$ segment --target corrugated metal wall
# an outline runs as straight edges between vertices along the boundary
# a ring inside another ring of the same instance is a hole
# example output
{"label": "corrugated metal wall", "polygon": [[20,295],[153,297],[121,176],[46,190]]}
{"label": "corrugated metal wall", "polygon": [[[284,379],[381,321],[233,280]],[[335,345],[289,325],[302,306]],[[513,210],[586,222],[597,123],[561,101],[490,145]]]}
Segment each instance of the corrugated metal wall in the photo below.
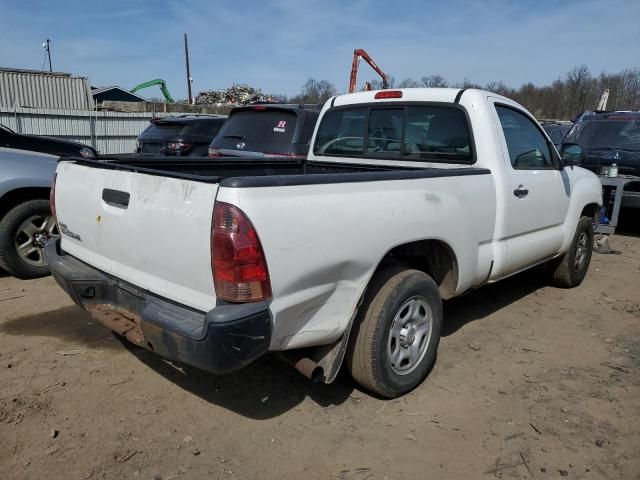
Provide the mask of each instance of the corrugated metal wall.
{"label": "corrugated metal wall", "polygon": [[14,108],[8,108],[0,106],[0,123],[19,133],[42,135],[76,141],[92,146],[103,154],[132,153],[135,149],[135,143],[137,136],[148,126],[150,118],[157,117],[177,116],[181,113],[130,113],[76,110]]}
{"label": "corrugated metal wall", "polygon": [[94,102],[87,78],[81,77],[75,77],[63,74],[15,71],[0,69],[0,106],[7,107],[54,108],[89,110],[94,108]]}

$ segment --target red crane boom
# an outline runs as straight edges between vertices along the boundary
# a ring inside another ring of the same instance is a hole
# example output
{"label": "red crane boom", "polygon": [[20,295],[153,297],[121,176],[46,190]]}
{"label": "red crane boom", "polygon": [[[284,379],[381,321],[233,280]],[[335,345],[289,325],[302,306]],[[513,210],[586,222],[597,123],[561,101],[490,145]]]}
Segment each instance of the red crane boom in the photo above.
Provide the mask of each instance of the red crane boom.
{"label": "red crane boom", "polygon": [[[382,89],[388,88],[388,77],[377,65],[364,49],[355,49],[354,52],[351,72],[350,76],[349,93],[354,93],[356,89],[356,85],[359,62],[359,58],[363,58],[382,79],[383,85]],[[365,90],[371,90],[371,84],[368,82],[365,83]]]}

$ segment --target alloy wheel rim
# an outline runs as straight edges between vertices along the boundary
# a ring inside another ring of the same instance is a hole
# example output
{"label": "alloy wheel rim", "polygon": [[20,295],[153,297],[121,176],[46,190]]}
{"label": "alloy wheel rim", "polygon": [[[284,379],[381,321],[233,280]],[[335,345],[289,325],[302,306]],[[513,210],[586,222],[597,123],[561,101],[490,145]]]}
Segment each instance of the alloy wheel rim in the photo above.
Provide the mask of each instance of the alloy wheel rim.
{"label": "alloy wheel rim", "polygon": [[586,261],[587,256],[588,252],[588,236],[586,232],[581,232],[578,238],[576,246],[576,252],[574,262],[574,271],[579,272],[583,268]]}
{"label": "alloy wheel rim", "polygon": [[14,246],[19,257],[28,264],[34,266],[46,266],[46,261],[44,251],[44,245],[50,238],[59,238],[59,233],[57,229],[57,225],[54,217],[50,215],[32,215],[21,223],[14,238]]}
{"label": "alloy wheel rim", "polygon": [[432,333],[433,325],[433,316],[428,303],[423,297],[415,296],[404,302],[397,312],[391,325],[387,346],[387,356],[391,368],[396,374],[406,375],[414,371],[420,364],[427,350]]}

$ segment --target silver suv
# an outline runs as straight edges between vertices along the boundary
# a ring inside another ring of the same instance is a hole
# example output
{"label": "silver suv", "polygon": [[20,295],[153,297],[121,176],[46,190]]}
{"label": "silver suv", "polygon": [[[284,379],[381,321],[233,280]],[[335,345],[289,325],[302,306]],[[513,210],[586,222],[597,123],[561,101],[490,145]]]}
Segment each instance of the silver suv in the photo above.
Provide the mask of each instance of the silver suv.
{"label": "silver suv", "polygon": [[49,272],[44,254],[44,243],[50,238],[58,236],[57,225],[50,211],[49,200],[50,188],[59,157],[52,155],[29,151],[5,148],[0,148],[0,268],[20,278],[32,278],[47,275]]}

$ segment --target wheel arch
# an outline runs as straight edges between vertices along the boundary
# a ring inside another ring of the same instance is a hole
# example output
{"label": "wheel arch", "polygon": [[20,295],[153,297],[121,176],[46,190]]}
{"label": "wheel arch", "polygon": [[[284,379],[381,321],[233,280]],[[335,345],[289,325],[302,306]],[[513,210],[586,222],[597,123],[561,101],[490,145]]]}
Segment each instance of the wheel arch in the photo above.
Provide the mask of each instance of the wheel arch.
{"label": "wheel arch", "polygon": [[565,218],[564,231],[565,237],[559,252],[565,253],[569,248],[579,221],[582,216],[587,216],[595,220],[603,203],[602,192],[602,184],[596,175],[578,168],[579,175],[572,187],[570,204]]}
{"label": "wheel arch", "polygon": [[17,188],[7,192],[0,198],[0,219],[2,219],[13,207],[30,200],[42,199],[49,200],[50,188],[44,187],[26,187],[24,188]]}
{"label": "wheel arch", "polygon": [[454,296],[458,283],[459,275],[458,262],[454,251],[448,243],[439,239],[424,239],[403,244],[394,247],[385,254],[372,276],[372,280],[381,269],[394,265],[419,270],[429,274],[438,286],[442,298],[447,299]]}
{"label": "wheel arch", "polygon": [[583,209],[582,208],[581,217],[586,216],[592,219],[592,221],[596,222],[597,224],[598,219],[598,215],[600,210],[600,206],[596,203],[591,203],[586,205],[585,205]]}

